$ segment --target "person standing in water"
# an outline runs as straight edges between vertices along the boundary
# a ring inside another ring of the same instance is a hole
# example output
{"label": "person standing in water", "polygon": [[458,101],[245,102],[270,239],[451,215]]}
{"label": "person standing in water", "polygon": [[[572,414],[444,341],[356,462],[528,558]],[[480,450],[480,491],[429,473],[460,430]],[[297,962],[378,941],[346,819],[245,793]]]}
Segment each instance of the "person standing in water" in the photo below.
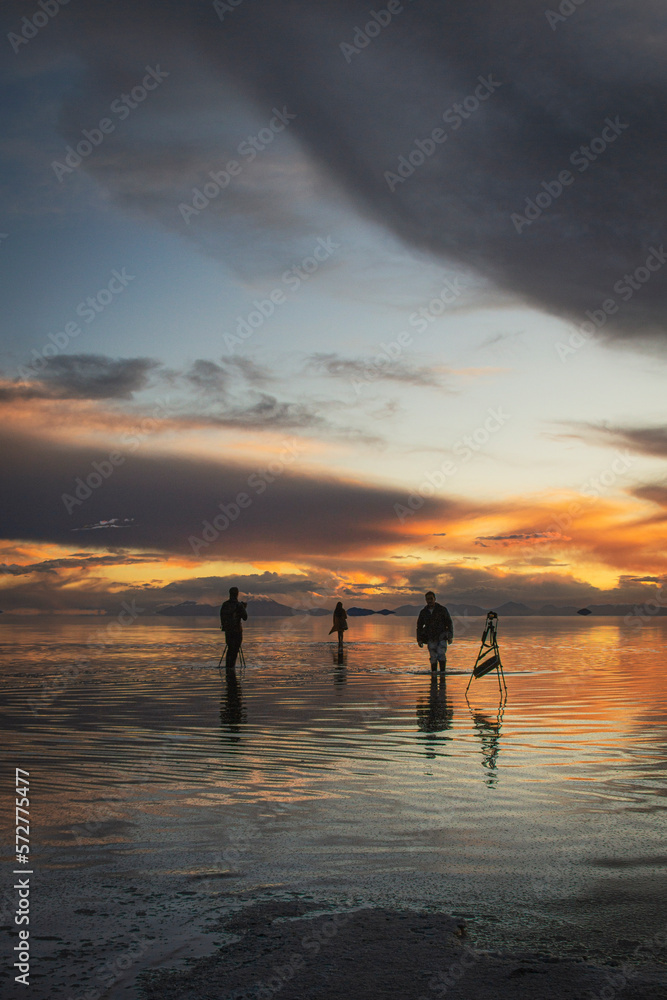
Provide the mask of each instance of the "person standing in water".
{"label": "person standing in water", "polygon": [[341,602],[339,601],[336,606],[333,613],[333,625],[329,633],[338,632],[338,641],[339,647],[343,645],[343,632],[348,629],[347,620],[347,614]]}
{"label": "person standing in water", "polygon": [[241,620],[246,621],[248,617],[246,609],[246,603],[238,600],[239,591],[237,587],[231,587],[229,591],[229,599],[222,604],[220,610],[221,629],[224,633],[227,646],[227,652],[225,665],[227,670],[233,670],[235,666],[237,657],[242,644],[243,634]]}
{"label": "person standing in water", "polygon": [[426,642],[429,652],[431,670],[435,671],[438,665],[443,673],[446,668],[446,658],[447,644],[453,642],[453,623],[447,608],[437,603],[434,592],[430,591],[425,594],[426,605],[419,614],[416,632],[416,641],[421,649]]}

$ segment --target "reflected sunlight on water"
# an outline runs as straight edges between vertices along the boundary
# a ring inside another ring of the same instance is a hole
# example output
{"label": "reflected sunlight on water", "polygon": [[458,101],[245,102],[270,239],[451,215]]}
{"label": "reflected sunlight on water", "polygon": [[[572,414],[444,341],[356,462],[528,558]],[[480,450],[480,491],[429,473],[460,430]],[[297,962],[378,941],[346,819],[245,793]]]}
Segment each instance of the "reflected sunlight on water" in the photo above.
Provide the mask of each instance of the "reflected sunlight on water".
{"label": "reflected sunlight on water", "polygon": [[615,949],[621,939],[639,940],[653,928],[666,888],[663,820],[666,788],[665,671],[663,661],[667,623],[655,622],[633,630],[614,618],[501,619],[499,637],[510,697],[501,705],[495,674],[466,686],[484,622],[475,618],[449,650],[447,680],[431,679],[426,652],[414,644],[412,619],[353,619],[342,665],[320,619],[257,619],[246,628],[246,668],[228,680],[216,670],[222,642],[212,621],[146,619],[118,632],[116,645],[92,651],[90,638],[105,627],[103,619],[2,621],[0,635],[4,655],[2,720],[17,766],[29,768],[35,782],[34,849],[49,872],[50,891],[64,899],[72,886],[90,896],[120,866],[140,886],[160,887],[163,914],[170,910],[170,894],[196,892],[201,913],[240,893],[317,893],[330,897],[463,911],[476,924],[479,942],[521,942],[583,954]]}

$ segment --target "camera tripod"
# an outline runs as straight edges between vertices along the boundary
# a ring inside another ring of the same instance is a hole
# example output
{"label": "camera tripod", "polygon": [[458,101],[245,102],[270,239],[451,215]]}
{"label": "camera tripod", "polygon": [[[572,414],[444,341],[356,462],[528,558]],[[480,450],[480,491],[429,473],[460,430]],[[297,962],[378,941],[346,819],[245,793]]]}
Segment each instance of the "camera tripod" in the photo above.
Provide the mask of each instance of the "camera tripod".
{"label": "camera tripod", "polygon": [[[244,656],[242,646],[239,649],[238,656],[239,662],[242,668],[245,669],[246,665],[245,657]],[[226,643],[220,657],[218,668],[222,675],[221,666],[222,662],[227,652],[228,647]]]}
{"label": "camera tripod", "polygon": [[507,691],[499,649],[497,635],[498,617],[495,612],[488,612],[479,652],[472,671],[466,690],[466,695],[474,677],[478,679],[496,669],[500,691],[507,695]]}

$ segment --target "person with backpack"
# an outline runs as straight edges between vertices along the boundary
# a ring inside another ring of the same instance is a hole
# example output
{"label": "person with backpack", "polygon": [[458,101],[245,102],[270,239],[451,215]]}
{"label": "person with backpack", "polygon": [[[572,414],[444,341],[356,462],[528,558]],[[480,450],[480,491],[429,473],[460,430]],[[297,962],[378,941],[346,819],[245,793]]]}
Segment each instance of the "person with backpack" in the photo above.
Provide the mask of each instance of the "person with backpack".
{"label": "person with backpack", "polygon": [[416,632],[416,640],[421,649],[426,642],[428,648],[431,668],[434,672],[439,665],[440,671],[444,672],[446,668],[446,657],[447,645],[453,641],[453,623],[447,608],[436,602],[436,595],[430,591],[425,594],[426,605],[419,614]]}
{"label": "person with backpack", "polygon": [[233,670],[236,664],[236,660],[242,643],[243,633],[241,621],[247,621],[246,603],[238,599],[239,589],[234,586],[229,589],[229,599],[222,603],[220,610],[221,629],[224,633],[227,646],[227,652],[225,665],[227,670]]}

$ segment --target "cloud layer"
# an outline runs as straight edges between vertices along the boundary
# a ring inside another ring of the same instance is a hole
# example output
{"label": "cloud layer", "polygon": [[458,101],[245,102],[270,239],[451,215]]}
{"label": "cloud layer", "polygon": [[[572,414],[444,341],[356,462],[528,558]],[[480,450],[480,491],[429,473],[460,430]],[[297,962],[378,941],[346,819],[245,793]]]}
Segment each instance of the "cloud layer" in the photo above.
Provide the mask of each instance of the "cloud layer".
{"label": "cloud layer", "polygon": [[[123,532],[123,544],[132,548],[183,554],[209,559],[291,559],[308,555],[353,553],[365,554],[394,542],[402,534],[393,504],[406,502],[405,492],[338,480],[310,477],[289,471],[296,456],[288,441],[266,468],[174,456],[141,455],[106,453],[83,447],[43,443],[32,437],[1,434],[3,452],[12,483],[5,476],[0,492],[3,511],[2,538],[72,544],[73,530],[115,518],[133,521]],[[428,501],[428,511],[443,516],[456,505],[442,499]],[[108,532],[91,531],[86,539],[90,546],[103,547],[109,543]]]}
{"label": "cloud layer", "polygon": [[240,258],[244,227],[251,225],[259,261],[258,228],[282,237],[304,235],[311,225],[296,209],[305,166],[290,145],[276,161],[248,157],[232,200],[218,199],[198,225],[184,226],[174,208],[193,183],[244,139],[243,116],[252,105],[260,118],[284,107],[294,114],[288,137],[297,138],[322,180],[332,177],[351,203],[413,245],[471,269],[529,303],[577,322],[591,321],[609,336],[663,335],[667,279],[661,244],[667,204],[662,172],[665,125],[664,21],[658,0],[582,5],[563,23],[552,23],[537,0],[471,0],[462,17],[459,3],[425,0],[407,5],[373,38],[359,34],[370,18],[368,5],[360,0],[294,0],[242,3],[219,19],[212,4],[186,5],[144,0],[121,0],[91,19],[59,18],[51,30],[53,43],[84,62],[87,76],[62,102],[61,128],[64,139],[73,143],[118,93],[139,81],[148,61],[160,59],[169,77],[142,108],[142,129],[128,125],[83,166],[126,208],[143,212],[232,258],[214,235],[216,227],[234,231],[233,253]]}

